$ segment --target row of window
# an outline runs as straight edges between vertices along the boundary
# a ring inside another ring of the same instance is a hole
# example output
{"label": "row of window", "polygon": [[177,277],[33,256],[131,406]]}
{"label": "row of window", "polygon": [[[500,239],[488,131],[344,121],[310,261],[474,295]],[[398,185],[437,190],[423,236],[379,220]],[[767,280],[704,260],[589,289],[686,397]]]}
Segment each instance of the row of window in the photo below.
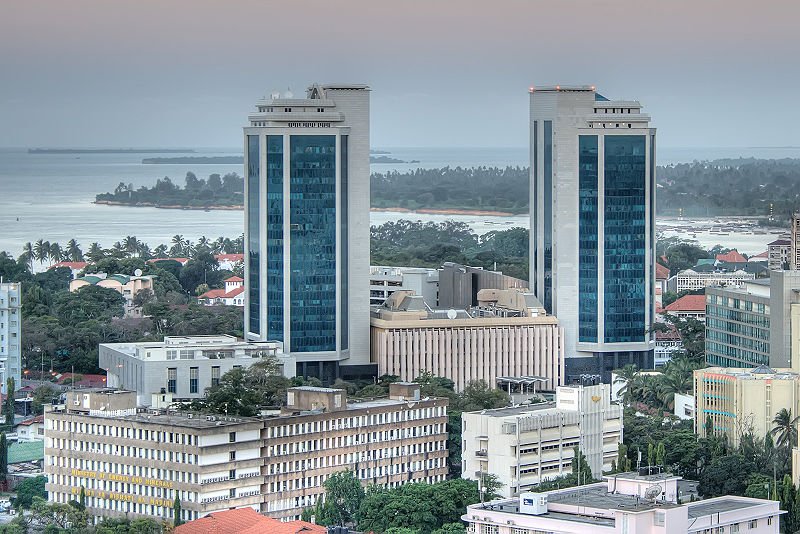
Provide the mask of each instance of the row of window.
{"label": "row of window", "polygon": [[266,432],[267,437],[271,438],[293,436],[304,436],[310,433],[343,429],[355,428],[392,423],[427,419],[446,416],[446,409],[443,405],[434,407],[418,408],[407,410],[332,419],[284,425],[278,425],[269,427]]}

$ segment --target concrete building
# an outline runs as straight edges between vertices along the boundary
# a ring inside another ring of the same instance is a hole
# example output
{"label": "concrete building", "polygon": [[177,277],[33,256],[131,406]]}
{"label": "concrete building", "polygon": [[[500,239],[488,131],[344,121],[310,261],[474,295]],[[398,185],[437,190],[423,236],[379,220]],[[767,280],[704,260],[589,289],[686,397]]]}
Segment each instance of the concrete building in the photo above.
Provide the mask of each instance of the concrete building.
{"label": "concrete building", "polygon": [[480,267],[466,266],[450,262],[446,262],[438,269],[439,276],[438,307],[444,309],[454,308],[462,309],[478,305],[478,293],[483,289],[528,289],[529,285],[527,281],[506,275],[501,272],[487,270]]}
{"label": "concrete building", "polygon": [[683,350],[682,340],[680,334],[675,326],[670,324],[667,331],[656,331],[655,334],[656,343],[655,347],[654,366],[657,369],[663,366],[672,359],[674,353]]}
{"label": "concrete building", "polygon": [[542,533],[577,534],[669,534],[678,533],[705,534],[720,533],[777,534],[779,530],[780,503],[776,501],[734,496],[726,496],[683,504],[681,477],[667,475],[639,475],[635,473],[622,473],[605,477],[606,481],[579,487],[539,493],[523,493],[518,497],[469,506],[461,519],[468,523],[467,532],[474,534],[538,534]]}
{"label": "concrete building", "polygon": [[671,277],[667,282],[668,290],[674,293],[679,293],[683,291],[692,291],[714,286],[731,287],[741,287],[745,281],[753,280],[757,277],[754,273],[749,273],[743,270],[738,270],[731,272],[725,271],[699,272],[693,269],[686,269]]}
{"label": "concrete building", "polygon": [[694,391],[696,400],[695,421],[695,432],[701,437],[706,437],[707,431],[706,426],[709,418],[715,433],[726,433],[733,447],[738,447],[740,435],[751,428],[755,436],[765,436],[774,426],[772,422],[777,412],[784,408],[794,413],[800,413],[800,374],[787,369],[773,369],[763,365],[751,369],[710,367],[694,371]]}
{"label": "concrete building", "polygon": [[132,517],[143,516],[171,519],[173,500],[180,497],[184,520],[192,520],[223,509],[248,507],[277,519],[298,519],[304,510],[324,497],[324,482],[333,474],[349,469],[365,485],[392,487],[414,482],[434,483],[444,480],[448,471],[447,399],[421,398],[418,384],[392,383],[389,397],[359,402],[348,402],[345,390],[307,387],[289,388],[286,407],[279,413],[259,419],[174,412],[164,408],[137,408],[136,393],[111,389],[70,391],[66,395],[66,403],[49,408],[45,414],[45,470],[50,501],[66,503],[85,489],[89,512],[96,516]]}
{"label": "concrete building", "polygon": [[706,359],[709,364],[724,367],[751,367],[757,365],[767,365],[777,368],[794,368],[800,371],[800,271],[771,271],[769,279],[760,279],[745,283],[742,288],[707,288],[706,293],[707,302],[706,317]]}
{"label": "concrete building", "polygon": [[601,375],[606,382],[610,379],[610,371],[631,363],[641,368],[652,368],[654,341],[649,331],[654,319],[655,267],[655,133],[638,101],[610,101],[588,86],[555,86],[530,88],[531,163],[530,286],[549,313],[558,317],[565,330],[566,370],[568,377],[588,373]]}
{"label": "concrete building", "polygon": [[789,268],[789,261],[791,253],[792,243],[789,239],[778,239],[768,243],[768,268],[771,270],[781,270]]}
{"label": "concrete building", "polygon": [[163,389],[177,401],[202,398],[208,388],[218,383],[222,375],[237,367],[247,368],[264,357],[273,356],[277,358],[286,377],[294,376],[295,367],[293,359],[284,353],[280,342],[247,342],[228,335],[211,336],[167,336],[160,342],[110,343],[99,345],[99,366],[107,371],[108,387],[136,391],[138,406],[149,406],[153,394],[159,393]]}
{"label": "concrete building", "polygon": [[671,316],[684,319],[694,319],[705,323],[706,307],[706,296],[702,294],[700,295],[684,295],[668,305],[663,310],[664,313]]}
{"label": "concrete building", "polygon": [[12,377],[19,388],[21,384],[21,373],[22,363],[21,358],[22,336],[22,291],[20,283],[9,283],[0,281],[0,390],[4,395],[7,391],[7,379]]}
{"label": "concrete building", "polygon": [[365,85],[340,84],[314,85],[308,88],[305,98],[275,94],[258,102],[244,129],[245,153],[245,264],[246,294],[245,331],[247,339],[282,341],[288,352],[297,358],[297,373],[332,382],[338,377],[349,378],[375,374],[369,359],[368,309],[370,176],[369,161],[369,88]]}
{"label": "concrete building", "polygon": [[457,390],[461,390],[472,380],[482,380],[494,388],[499,377],[544,377],[541,388],[551,390],[564,383],[564,360],[563,331],[555,317],[546,315],[538,300],[530,293],[517,290],[496,290],[484,289],[478,292],[477,305],[466,310],[431,311],[427,309],[422,297],[414,295],[409,291],[396,291],[381,307],[373,307],[370,321],[372,341],[372,361],[377,364],[379,374],[397,375],[403,380],[413,380],[425,371],[453,380]]}
{"label": "concrete building", "polygon": [[90,265],[90,262],[80,261],[76,262],[68,261],[62,261],[54,264],[48,267],[48,270],[54,270],[60,268],[69,268],[71,273],[71,278],[73,279],[77,278],[84,269]]}
{"label": "concrete building", "polygon": [[438,308],[439,273],[437,269],[402,267],[370,266],[370,305],[380,305],[393,293],[398,290],[411,290],[417,295],[422,296],[426,305],[431,308]]}
{"label": "concrete building", "polygon": [[288,404],[279,416],[265,418],[263,435],[264,446],[263,491],[265,497],[261,511],[269,516],[281,519],[299,519],[304,509],[315,504],[324,494],[324,481],[335,473],[349,469],[366,486],[395,487],[414,482],[434,483],[445,480],[448,471],[447,428],[447,399],[421,398],[418,384],[396,383],[391,385],[389,398],[358,402],[347,402],[345,390],[305,387],[288,389]]}
{"label": "concrete building", "polygon": [[120,274],[107,275],[107,273],[95,273],[74,279],[70,282],[69,289],[72,292],[77,291],[83,287],[93,285],[115,290],[123,296],[125,300],[124,307],[125,317],[141,317],[142,313],[141,307],[135,306],[134,301],[135,297],[142,291],[153,291],[153,284],[154,276],[131,276]]}
{"label": "concrete building", "polygon": [[530,490],[542,481],[571,473],[571,465],[576,445],[585,456],[594,476],[599,477],[603,471],[609,471],[623,439],[622,407],[610,401],[610,385],[564,386],[558,388],[555,402],[466,413],[462,413],[462,478],[477,479],[486,474],[493,474],[503,486],[500,490],[504,496],[509,497]]}
{"label": "concrete building", "polygon": [[800,270],[800,213],[793,213],[791,220],[791,241],[790,246],[789,269],[792,270]]}
{"label": "concrete building", "polygon": [[84,487],[87,511],[95,517],[149,517],[173,521],[173,500],[180,497],[183,520],[192,520],[212,512],[247,506],[261,510],[262,420],[219,416],[201,416],[185,413],[139,410],[135,393],[112,390],[77,390],[66,393],[66,404],[49,407],[45,413],[45,469],[49,501],[65,504],[77,498]]}
{"label": "concrete building", "polygon": [[245,291],[243,279],[237,276],[233,276],[224,280],[225,287],[220,289],[213,289],[206,292],[198,297],[198,302],[207,306],[222,305],[244,307]]}
{"label": "concrete building", "polygon": [[685,420],[694,420],[695,417],[696,407],[695,397],[690,394],[675,393],[674,398],[674,407],[673,414],[680,419]]}

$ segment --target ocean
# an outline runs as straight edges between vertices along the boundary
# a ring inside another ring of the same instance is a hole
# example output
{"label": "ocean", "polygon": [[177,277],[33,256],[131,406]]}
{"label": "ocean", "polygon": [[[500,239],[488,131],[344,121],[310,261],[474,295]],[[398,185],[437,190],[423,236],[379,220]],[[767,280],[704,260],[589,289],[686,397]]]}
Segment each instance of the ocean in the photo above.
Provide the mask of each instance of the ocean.
{"label": "ocean", "polygon": [[[154,247],[162,243],[169,243],[173,235],[179,234],[192,241],[203,235],[210,237],[235,237],[243,232],[243,211],[200,211],[96,205],[92,203],[96,194],[114,190],[119,183],[152,186],[157,179],[165,176],[182,185],[187,170],[204,179],[211,173],[243,172],[241,165],[192,164],[142,164],[140,160],[160,154],[29,154],[25,148],[0,149],[0,248],[16,256],[21,253],[24,243],[42,239],[63,244],[74,237],[85,251],[93,241],[107,247],[130,234]],[[528,147],[495,148],[375,147],[388,152],[390,157],[419,163],[389,164],[372,164],[372,172],[403,171],[415,168],[528,165]],[[800,148],[659,148],[659,165],[723,158],[751,157],[768,158],[800,157]],[[451,219],[467,222],[478,234],[519,226],[528,227],[527,215],[501,217],[461,215],[441,215],[389,212],[373,212],[372,224],[401,219],[436,221]],[[728,236],[743,252],[752,254],[764,251],[769,235]],[[220,156],[240,153],[241,149],[195,149],[194,156]],[[702,243],[706,237],[701,230],[696,237]],[[706,236],[712,241],[720,236]],[[179,156],[184,154],[170,154],[161,156]]]}

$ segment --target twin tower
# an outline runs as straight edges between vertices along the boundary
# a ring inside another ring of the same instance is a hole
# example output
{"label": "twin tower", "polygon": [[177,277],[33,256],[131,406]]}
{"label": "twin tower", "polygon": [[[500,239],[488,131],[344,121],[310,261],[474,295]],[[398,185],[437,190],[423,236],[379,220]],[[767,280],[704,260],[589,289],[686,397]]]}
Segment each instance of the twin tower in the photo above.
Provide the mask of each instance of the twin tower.
{"label": "twin tower", "polygon": [[[352,83],[309,86],[305,99],[276,94],[259,102],[244,131],[245,165],[245,271],[246,283],[245,332],[250,340],[279,340],[297,361],[297,373],[332,382],[338,377],[351,378],[373,374],[369,343],[369,226],[370,186],[369,87]],[[531,196],[530,285],[549,313],[556,315],[565,328],[566,381],[589,377],[610,378],[610,371],[631,362],[645,368],[653,365],[653,343],[650,328],[654,318],[655,182],[655,133],[637,101],[609,101],[590,87],[555,87],[530,89]]]}

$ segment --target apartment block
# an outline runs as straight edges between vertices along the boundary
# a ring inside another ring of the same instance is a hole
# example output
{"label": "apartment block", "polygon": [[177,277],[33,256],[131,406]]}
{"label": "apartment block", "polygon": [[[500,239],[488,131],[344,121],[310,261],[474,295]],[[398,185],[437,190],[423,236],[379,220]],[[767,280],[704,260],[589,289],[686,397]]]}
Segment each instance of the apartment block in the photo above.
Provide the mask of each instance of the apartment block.
{"label": "apartment block", "polygon": [[555,402],[466,413],[462,413],[462,478],[479,479],[486,474],[493,474],[503,485],[500,490],[503,496],[510,497],[528,491],[542,481],[571,473],[575,446],[584,454],[595,478],[610,470],[623,437],[622,407],[610,401],[611,386],[606,384],[593,386],[564,386],[558,388]]}
{"label": "apartment block", "polygon": [[726,271],[699,272],[692,269],[685,269],[667,280],[667,290],[675,293],[679,293],[683,291],[692,291],[712,286],[735,287],[741,287],[745,281],[756,279],[756,274],[742,270],[738,270],[730,272]]}
{"label": "apartment block", "polygon": [[7,378],[14,378],[16,385],[20,387],[21,379],[22,315],[22,292],[20,283],[6,283],[0,282],[0,390],[5,395],[7,386]]}
{"label": "apartment block", "polygon": [[462,390],[470,381],[483,380],[493,388],[501,377],[540,377],[543,389],[553,390],[564,382],[564,358],[563,331],[557,318],[545,314],[544,309],[534,295],[526,291],[513,289],[505,290],[482,289],[477,293],[477,306],[466,309],[428,310],[422,298],[407,291],[397,291],[381,306],[373,308],[370,322],[372,361],[377,363],[379,374],[397,375],[403,380],[413,380],[424,371],[453,380],[458,391]]}

